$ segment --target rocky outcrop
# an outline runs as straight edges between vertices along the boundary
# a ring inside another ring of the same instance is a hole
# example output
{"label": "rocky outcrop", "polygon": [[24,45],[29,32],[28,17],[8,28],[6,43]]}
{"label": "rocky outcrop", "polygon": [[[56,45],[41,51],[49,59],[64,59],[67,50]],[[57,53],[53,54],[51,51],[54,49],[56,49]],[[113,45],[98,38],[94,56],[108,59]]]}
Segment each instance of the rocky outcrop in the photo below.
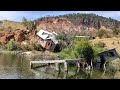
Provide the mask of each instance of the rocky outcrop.
{"label": "rocky outcrop", "polygon": [[16,41],[21,43],[23,41],[28,40],[30,42],[36,42],[38,39],[37,34],[36,36],[37,32],[36,30],[21,30],[19,29],[13,32],[12,30],[8,30],[2,31],[0,33],[0,43],[3,44],[7,44],[8,42],[9,41],[11,40],[9,39],[14,39]]}
{"label": "rocky outcrop", "polygon": [[40,21],[38,21],[37,26],[38,29],[42,29],[46,30],[50,32],[54,32],[52,31],[56,32],[60,32],[64,31],[65,32],[72,31],[74,28],[75,32],[77,30],[75,26],[75,24],[74,26],[71,22],[64,18],[46,18]]}
{"label": "rocky outcrop", "polygon": [[25,35],[26,31],[22,30],[18,30],[14,32],[14,35],[15,41],[20,42],[24,41],[25,39]]}
{"label": "rocky outcrop", "polygon": [[9,30],[10,31],[4,31],[0,33],[0,43],[5,44],[11,39],[14,39],[14,33],[13,32]]}

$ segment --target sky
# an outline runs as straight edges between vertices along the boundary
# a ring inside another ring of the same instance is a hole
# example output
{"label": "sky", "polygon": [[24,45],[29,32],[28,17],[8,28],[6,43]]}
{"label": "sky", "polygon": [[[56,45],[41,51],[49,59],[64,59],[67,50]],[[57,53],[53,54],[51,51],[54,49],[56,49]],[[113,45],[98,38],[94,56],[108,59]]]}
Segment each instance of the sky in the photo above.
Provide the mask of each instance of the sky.
{"label": "sky", "polygon": [[23,17],[23,16],[27,18],[29,20],[33,20],[37,19],[41,17],[48,16],[48,15],[53,16],[54,14],[54,16],[67,14],[78,13],[89,13],[87,14],[92,13],[102,16],[110,18],[108,17],[111,17],[112,18],[120,21],[120,11],[0,11],[0,20],[8,20],[17,21],[21,22]]}

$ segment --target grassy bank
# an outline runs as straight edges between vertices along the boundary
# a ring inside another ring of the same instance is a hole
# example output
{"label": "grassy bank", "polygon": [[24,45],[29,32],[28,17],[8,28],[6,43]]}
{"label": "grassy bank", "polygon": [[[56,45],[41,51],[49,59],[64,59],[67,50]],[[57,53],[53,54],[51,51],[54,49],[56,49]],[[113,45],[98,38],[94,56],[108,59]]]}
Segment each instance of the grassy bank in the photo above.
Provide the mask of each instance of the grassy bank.
{"label": "grassy bank", "polygon": [[35,60],[44,60],[42,59],[49,60],[53,60],[58,59],[57,55],[58,57],[57,53],[55,53],[47,51],[44,52],[40,51],[12,51],[6,50],[2,50],[1,49],[0,54],[5,54],[18,55],[23,56],[28,59]]}
{"label": "grassy bank", "polygon": [[13,51],[5,50],[1,50],[0,53],[3,54],[12,54],[16,55],[23,52],[19,51]]}

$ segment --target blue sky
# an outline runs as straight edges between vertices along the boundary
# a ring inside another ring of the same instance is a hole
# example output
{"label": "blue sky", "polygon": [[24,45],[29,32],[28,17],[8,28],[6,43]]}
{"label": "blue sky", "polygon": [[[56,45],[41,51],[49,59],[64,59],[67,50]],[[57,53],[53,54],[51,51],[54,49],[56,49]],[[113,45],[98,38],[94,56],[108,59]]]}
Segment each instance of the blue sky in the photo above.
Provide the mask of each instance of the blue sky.
{"label": "blue sky", "polygon": [[72,13],[92,13],[102,16],[107,17],[111,17],[112,18],[120,21],[120,11],[0,11],[0,20],[6,20],[4,19],[9,20],[18,21],[22,21],[22,17],[24,16],[25,17],[29,20],[33,20],[44,16],[52,15],[56,16],[57,15],[62,15]]}

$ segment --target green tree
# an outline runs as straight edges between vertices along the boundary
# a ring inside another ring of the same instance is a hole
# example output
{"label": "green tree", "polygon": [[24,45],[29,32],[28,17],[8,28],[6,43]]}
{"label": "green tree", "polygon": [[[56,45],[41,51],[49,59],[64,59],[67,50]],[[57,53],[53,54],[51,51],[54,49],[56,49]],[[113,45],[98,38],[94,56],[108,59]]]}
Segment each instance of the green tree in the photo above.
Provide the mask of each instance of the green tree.
{"label": "green tree", "polygon": [[24,16],[22,19],[22,23],[26,28],[28,25],[28,21]]}
{"label": "green tree", "polygon": [[36,29],[36,25],[35,22],[31,21],[32,20],[29,21],[24,17],[23,16],[22,23],[27,29],[31,30],[35,30]]}
{"label": "green tree", "polygon": [[90,46],[90,42],[86,39],[78,39],[80,40],[75,40],[73,46],[72,47],[63,49],[61,53],[60,51],[60,57],[63,59],[73,58],[71,59],[75,58],[85,58],[88,64],[91,66],[92,59],[94,59],[94,52],[91,45]]}
{"label": "green tree", "polygon": [[[77,32],[72,32],[72,31],[67,33],[67,34],[63,32],[58,33],[58,35],[56,37],[56,39],[66,43],[67,44],[67,46],[71,46],[73,42],[74,39],[77,33]],[[60,44],[65,46],[64,44]],[[74,30],[73,30],[74,31]]]}
{"label": "green tree", "polygon": [[74,48],[75,52],[75,54],[76,58],[80,58],[81,57],[86,59],[88,64],[91,66],[92,59],[94,59],[94,52],[91,45],[90,46],[90,42],[86,39],[82,39],[79,41],[75,42]]}

